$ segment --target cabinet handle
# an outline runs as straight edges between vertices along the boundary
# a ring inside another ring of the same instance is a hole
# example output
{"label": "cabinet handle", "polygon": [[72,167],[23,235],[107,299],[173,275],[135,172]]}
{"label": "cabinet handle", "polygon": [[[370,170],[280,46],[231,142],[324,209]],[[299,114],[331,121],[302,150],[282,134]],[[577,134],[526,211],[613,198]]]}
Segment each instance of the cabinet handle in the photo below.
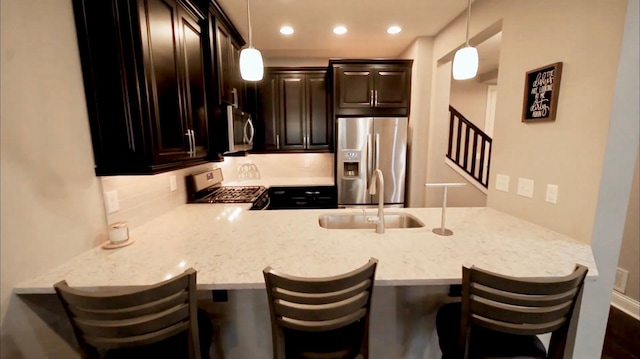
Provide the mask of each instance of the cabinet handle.
{"label": "cabinet handle", "polygon": [[192,156],[195,157],[196,157],[196,143],[195,134],[195,130],[191,129],[192,145],[193,147],[192,152]]}
{"label": "cabinet handle", "polygon": [[237,90],[236,88],[232,88],[231,92],[232,94],[232,105],[234,108],[238,108],[238,95]]}
{"label": "cabinet handle", "polygon": [[372,90],[370,90],[370,106],[374,106],[374,91]]}
{"label": "cabinet handle", "polygon": [[279,134],[277,135],[276,136],[276,149],[279,150],[280,148],[280,138]]}
{"label": "cabinet handle", "polygon": [[378,92],[376,89],[374,92],[374,107],[377,107],[378,105]]}
{"label": "cabinet handle", "polygon": [[189,157],[193,157],[193,152],[192,154],[193,146],[193,142],[191,134],[191,130],[189,129],[187,129],[187,133],[184,134],[187,136],[188,136],[189,145],[189,149],[188,154],[189,152]]}

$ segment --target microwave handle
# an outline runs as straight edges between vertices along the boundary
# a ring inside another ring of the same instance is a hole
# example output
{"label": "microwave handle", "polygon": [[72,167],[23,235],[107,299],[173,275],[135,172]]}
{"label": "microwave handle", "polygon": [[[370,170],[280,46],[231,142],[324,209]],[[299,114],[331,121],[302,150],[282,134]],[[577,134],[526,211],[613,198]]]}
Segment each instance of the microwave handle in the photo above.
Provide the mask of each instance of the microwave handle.
{"label": "microwave handle", "polygon": [[250,123],[248,120],[244,123],[243,130],[243,143],[247,144],[250,143],[249,137],[247,133],[247,125],[248,127]]}
{"label": "microwave handle", "polygon": [[255,133],[255,129],[251,119],[249,119],[251,118],[247,119],[247,123],[249,126],[251,132],[250,136],[248,140],[248,144],[253,144],[253,141]]}

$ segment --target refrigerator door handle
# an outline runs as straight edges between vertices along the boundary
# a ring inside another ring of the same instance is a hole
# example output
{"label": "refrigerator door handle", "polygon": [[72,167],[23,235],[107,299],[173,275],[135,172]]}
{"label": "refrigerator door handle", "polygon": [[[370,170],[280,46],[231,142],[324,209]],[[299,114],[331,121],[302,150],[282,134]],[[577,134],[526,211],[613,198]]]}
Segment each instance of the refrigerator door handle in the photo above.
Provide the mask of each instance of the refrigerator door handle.
{"label": "refrigerator door handle", "polygon": [[372,170],[379,169],[380,148],[380,134],[378,133],[376,133],[375,142],[375,168]]}
{"label": "refrigerator door handle", "polygon": [[367,158],[366,156],[367,162],[366,160],[367,166],[367,170],[365,173],[366,178],[365,179],[365,184],[364,188],[365,194],[365,198],[367,197],[369,184],[368,183],[372,174],[372,170],[371,167],[373,162],[372,160],[373,152],[372,147],[371,134],[368,134],[367,137],[367,154],[366,152]]}

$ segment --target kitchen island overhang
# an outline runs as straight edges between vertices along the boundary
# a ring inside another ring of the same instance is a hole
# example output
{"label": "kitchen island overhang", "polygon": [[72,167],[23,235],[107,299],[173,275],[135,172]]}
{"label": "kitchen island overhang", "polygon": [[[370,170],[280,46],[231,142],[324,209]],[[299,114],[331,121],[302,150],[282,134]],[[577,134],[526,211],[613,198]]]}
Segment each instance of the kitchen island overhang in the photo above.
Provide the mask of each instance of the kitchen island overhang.
{"label": "kitchen island overhang", "polygon": [[14,288],[15,294],[53,294],[53,283],[64,279],[73,287],[88,289],[122,288],[149,285],[172,277],[191,267],[198,271],[198,290],[265,288],[261,269],[269,266],[292,275],[308,277],[330,276],[346,272],[363,264],[372,256],[379,260],[375,286],[422,286],[460,284],[463,265],[473,265],[502,274],[521,277],[540,278],[562,276],[571,272],[577,262],[590,268],[586,281],[594,281],[598,275],[591,247],[570,237],[487,207],[461,208],[448,208],[446,226],[454,230],[454,235],[445,238],[430,231],[440,225],[440,208],[401,208],[392,211],[410,213],[426,225],[420,228],[388,229],[383,235],[368,229],[324,229],[318,223],[318,216],[333,212],[361,214],[361,211],[345,209],[330,210],[247,211],[246,205],[212,205],[191,204],[184,205],[133,230],[131,236],[136,238],[135,244],[113,250],[94,248],[37,277],[22,283]]}

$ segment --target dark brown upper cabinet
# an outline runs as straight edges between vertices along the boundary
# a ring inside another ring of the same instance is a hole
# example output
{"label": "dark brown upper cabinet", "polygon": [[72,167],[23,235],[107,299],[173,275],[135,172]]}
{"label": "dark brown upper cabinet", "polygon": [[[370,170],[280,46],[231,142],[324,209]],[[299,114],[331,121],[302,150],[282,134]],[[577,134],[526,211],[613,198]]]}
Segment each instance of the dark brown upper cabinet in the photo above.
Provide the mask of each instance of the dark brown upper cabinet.
{"label": "dark brown upper cabinet", "polygon": [[219,160],[224,152],[229,149],[228,125],[226,106],[234,106],[253,114],[248,108],[246,97],[246,85],[240,74],[239,67],[239,57],[240,51],[245,42],[233,24],[215,1],[201,1],[202,7],[207,16],[208,22],[204,36],[205,50],[205,62],[206,76],[208,80],[208,106],[210,110],[209,131],[212,144],[209,151],[211,160]]}
{"label": "dark brown upper cabinet", "polygon": [[246,93],[245,81],[241,77],[239,66],[239,55],[244,42],[239,35],[235,35],[230,29],[229,23],[220,18],[219,13],[214,12],[213,20],[215,31],[215,43],[217,66],[217,71],[219,75],[218,82],[220,97],[219,101],[221,105],[228,104],[243,109]]}
{"label": "dark brown upper cabinet", "polygon": [[367,115],[408,116],[410,107],[411,79],[412,60],[330,60],[333,82],[334,110],[336,115]]}
{"label": "dark brown upper cabinet", "polygon": [[207,108],[201,25],[205,16],[189,2],[173,0],[102,1],[86,0],[73,0],[77,32],[97,175],[150,174],[184,167],[204,162],[209,145]]}
{"label": "dark brown upper cabinet", "polygon": [[326,151],[330,149],[332,128],[330,118],[327,77],[325,68],[266,68],[264,79],[256,84],[255,107],[258,138],[255,145],[255,150],[265,152]]}

